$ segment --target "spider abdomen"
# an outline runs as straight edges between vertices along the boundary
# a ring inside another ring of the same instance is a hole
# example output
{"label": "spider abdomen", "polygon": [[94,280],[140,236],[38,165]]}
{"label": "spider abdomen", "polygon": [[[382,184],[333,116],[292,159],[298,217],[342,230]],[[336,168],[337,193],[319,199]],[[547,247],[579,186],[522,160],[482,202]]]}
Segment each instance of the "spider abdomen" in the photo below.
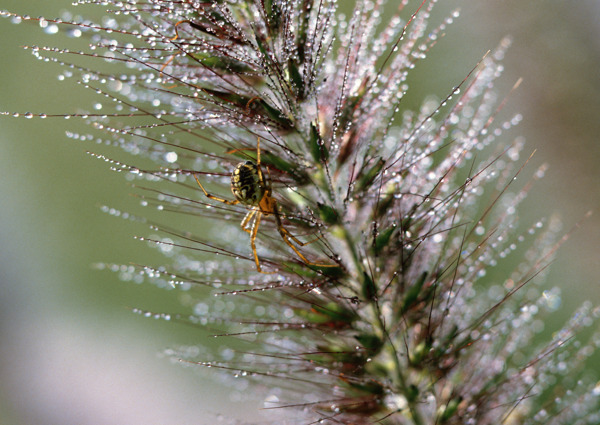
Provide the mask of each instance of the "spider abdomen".
{"label": "spider abdomen", "polygon": [[262,172],[257,164],[251,161],[247,161],[238,164],[231,175],[231,189],[233,194],[237,200],[244,204],[252,206],[257,206],[264,196],[265,190],[264,182]]}

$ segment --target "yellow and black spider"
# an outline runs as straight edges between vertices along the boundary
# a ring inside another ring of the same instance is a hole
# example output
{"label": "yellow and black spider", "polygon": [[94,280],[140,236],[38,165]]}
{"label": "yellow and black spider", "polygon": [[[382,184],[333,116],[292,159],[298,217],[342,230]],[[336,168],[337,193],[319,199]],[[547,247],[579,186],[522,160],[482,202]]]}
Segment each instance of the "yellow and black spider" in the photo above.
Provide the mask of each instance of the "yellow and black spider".
{"label": "yellow and black spider", "polygon": [[261,269],[255,243],[261,218],[261,215],[274,215],[278,231],[284,241],[298,256],[305,264],[320,267],[338,267],[338,264],[326,264],[311,262],[304,256],[292,242],[300,246],[304,246],[313,242],[319,238],[306,242],[302,242],[295,237],[283,226],[277,204],[273,196],[270,181],[266,179],[261,167],[260,154],[260,141],[257,140],[256,163],[250,160],[237,164],[231,176],[231,190],[236,200],[227,200],[208,193],[203,186],[196,175],[194,175],[196,182],[207,198],[229,205],[242,204],[250,209],[241,222],[242,229],[250,234],[251,247],[258,272],[265,273]]}

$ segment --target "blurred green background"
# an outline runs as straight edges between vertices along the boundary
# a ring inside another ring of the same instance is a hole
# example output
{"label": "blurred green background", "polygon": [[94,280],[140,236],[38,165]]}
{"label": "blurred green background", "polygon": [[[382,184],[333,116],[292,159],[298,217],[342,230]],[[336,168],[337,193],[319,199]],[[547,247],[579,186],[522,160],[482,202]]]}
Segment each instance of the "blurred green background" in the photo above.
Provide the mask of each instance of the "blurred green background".
{"label": "blurred green background", "polygon": [[[101,214],[98,205],[128,206],[130,189],[120,174],[109,172],[105,164],[86,155],[85,150],[103,151],[93,145],[66,139],[65,130],[86,130],[77,120],[1,118],[0,128],[0,424],[70,425],[99,424],[199,424],[216,422],[205,413],[228,409],[227,391],[206,378],[156,356],[166,346],[197,343],[197,333],[177,325],[145,319],[131,313],[128,307],[140,307],[158,311],[177,311],[177,293],[118,281],[115,275],[94,271],[90,265],[99,261],[145,263],[154,254],[132,236],[146,233],[143,227]],[[435,15],[446,15],[452,8],[461,7],[461,16],[419,69],[419,83],[414,89],[444,97],[464,76],[488,49],[493,49],[506,34],[515,40],[505,59],[504,94],[520,76],[524,82],[510,100],[507,110],[524,113],[524,122],[515,133],[527,137],[526,154],[537,148],[532,169],[546,161],[550,167],[545,179],[538,183],[521,214],[525,219],[559,213],[568,229],[590,209],[596,212],[562,249],[550,272],[548,284],[562,286],[564,309],[553,317],[558,323],[585,299],[600,303],[600,188],[600,1],[588,0],[575,2],[498,0],[484,1],[442,1]],[[28,45],[62,46],[60,36],[47,35],[34,25],[12,25],[7,18],[0,20],[0,111],[67,113],[90,108],[95,96],[70,81],[59,82],[56,77],[62,68],[37,61],[19,46]],[[34,16],[57,17],[72,2],[63,0],[0,0],[0,8]],[[93,14],[94,8],[78,8]]]}

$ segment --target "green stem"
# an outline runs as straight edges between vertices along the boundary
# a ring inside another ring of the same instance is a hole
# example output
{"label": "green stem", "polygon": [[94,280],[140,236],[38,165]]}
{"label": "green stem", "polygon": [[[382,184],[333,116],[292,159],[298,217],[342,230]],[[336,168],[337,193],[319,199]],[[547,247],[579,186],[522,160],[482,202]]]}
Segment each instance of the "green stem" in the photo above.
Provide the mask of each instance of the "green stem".
{"label": "green stem", "polygon": [[[400,362],[398,353],[387,331],[387,329],[382,319],[380,310],[376,300],[367,300],[372,306],[374,315],[377,321],[377,325],[380,335],[384,335],[392,351],[396,373],[397,382],[400,390],[405,396],[407,400],[408,406],[414,425],[423,425],[424,422],[417,408],[417,405],[410,393],[410,389],[402,372],[403,368]],[[343,238],[351,255],[355,270],[357,276],[363,276],[360,258],[356,249],[356,245],[346,227],[343,223],[339,223],[337,227]],[[323,167],[319,167],[319,172],[323,178],[317,185],[322,191],[323,189],[335,206],[335,196],[324,175],[325,171]],[[360,286],[357,288],[360,294],[360,288],[364,283],[359,281]]]}
{"label": "green stem", "polygon": [[413,422],[416,425],[423,425],[424,423],[418,410],[417,405],[410,395],[410,389],[402,372],[403,368],[400,362],[399,355],[387,331],[387,329],[381,317],[379,306],[376,302],[371,302],[373,312],[376,318],[379,331],[385,336],[392,351],[392,355],[396,372],[396,376],[399,388],[406,398]]}
{"label": "green stem", "polygon": [[[417,403],[412,398],[410,389],[402,372],[404,369],[401,364],[398,353],[393,343],[382,318],[378,303],[374,300],[367,300],[371,305],[375,317],[377,322],[376,325],[380,335],[384,336],[388,343],[392,351],[392,355],[396,372],[396,377],[400,391],[405,395],[414,425],[423,425],[424,422],[417,408]],[[339,228],[342,233],[348,249],[351,253],[357,272],[359,277],[364,275],[358,271],[362,270],[358,254],[355,248],[355,244],[345,226],[340,223]],[[362,287],[363,282],[360,283]]]}

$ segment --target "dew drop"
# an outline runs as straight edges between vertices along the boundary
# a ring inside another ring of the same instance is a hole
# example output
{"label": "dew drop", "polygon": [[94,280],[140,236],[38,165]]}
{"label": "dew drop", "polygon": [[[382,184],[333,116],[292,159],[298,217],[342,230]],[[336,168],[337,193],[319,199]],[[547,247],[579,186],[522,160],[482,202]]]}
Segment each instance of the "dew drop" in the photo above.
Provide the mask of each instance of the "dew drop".
{"label": "dew drop", "polygon": [[54,24],[50,24],[52,25],[48,25],[44,30],[45,33],[51,35],[56,34],[59,32],[59,28],[58,25]]}

